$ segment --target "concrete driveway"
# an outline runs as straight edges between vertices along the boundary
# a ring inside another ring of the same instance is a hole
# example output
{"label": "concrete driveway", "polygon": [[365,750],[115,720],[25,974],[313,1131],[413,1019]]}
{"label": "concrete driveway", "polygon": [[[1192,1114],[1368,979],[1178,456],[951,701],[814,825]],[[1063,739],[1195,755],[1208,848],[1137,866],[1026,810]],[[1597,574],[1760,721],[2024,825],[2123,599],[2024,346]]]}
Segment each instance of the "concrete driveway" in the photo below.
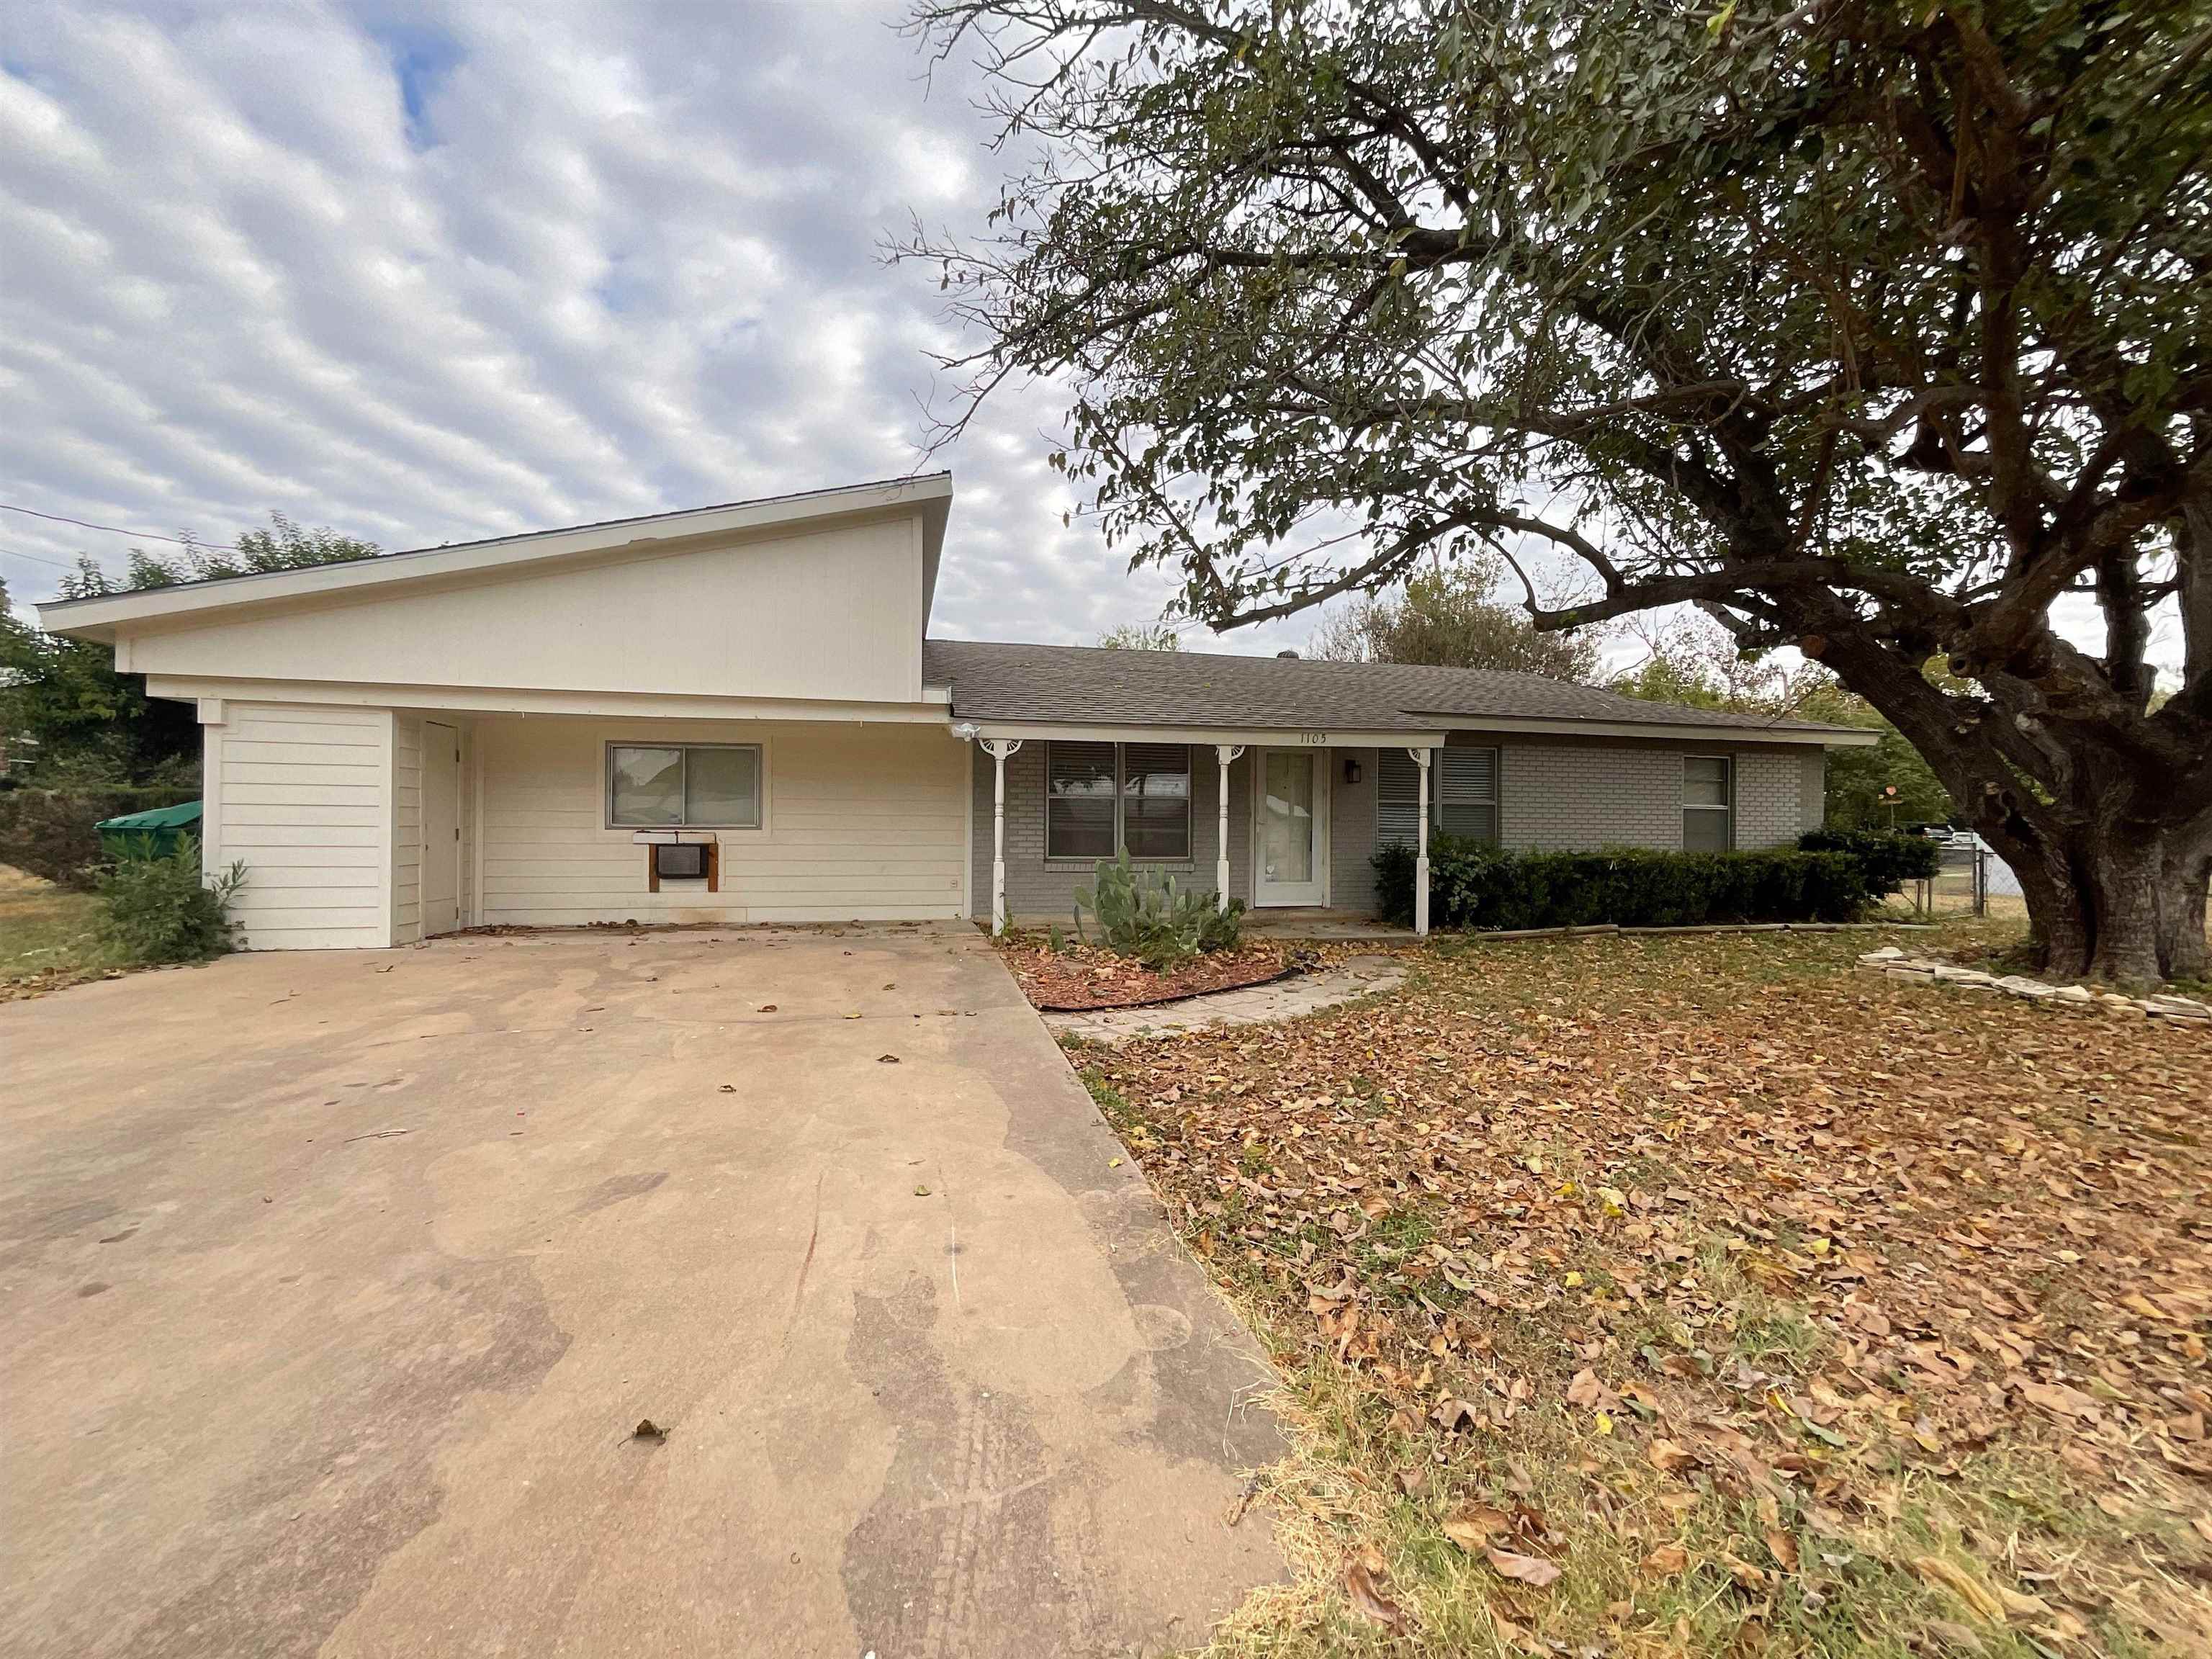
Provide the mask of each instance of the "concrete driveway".
{"label": "concrete driveway", "polygon": [[1194,1644],[1248,1589],[1283,1571],[1263,1513],[1231,1525],[1243,1471],[1278,1455],[1276,1428],[1249,1401],[1267,1378],[1257,1350],[1167,1231],[1156,1203],[984,942],[964,927],[453,939],[411,951],[253,956],[85,987],[0,1009],[0,1405],[5,1431],[0,1650],[12,1655],[1011,1655],[1121,1653]]}

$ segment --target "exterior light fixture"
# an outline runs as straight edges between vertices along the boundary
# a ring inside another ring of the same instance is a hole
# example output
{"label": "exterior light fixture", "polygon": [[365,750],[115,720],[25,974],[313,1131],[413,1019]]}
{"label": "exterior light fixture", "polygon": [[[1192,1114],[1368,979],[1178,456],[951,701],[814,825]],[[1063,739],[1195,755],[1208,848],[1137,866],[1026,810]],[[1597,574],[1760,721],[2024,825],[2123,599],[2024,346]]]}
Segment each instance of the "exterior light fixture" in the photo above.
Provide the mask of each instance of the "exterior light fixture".
{"label": "exterior light fixture", "polygon": [[1347,784],[1355,785],[1360,781],[1362,774],[1359,762],[1355,758],[1348,758],[1345,764],[1345,780]]}

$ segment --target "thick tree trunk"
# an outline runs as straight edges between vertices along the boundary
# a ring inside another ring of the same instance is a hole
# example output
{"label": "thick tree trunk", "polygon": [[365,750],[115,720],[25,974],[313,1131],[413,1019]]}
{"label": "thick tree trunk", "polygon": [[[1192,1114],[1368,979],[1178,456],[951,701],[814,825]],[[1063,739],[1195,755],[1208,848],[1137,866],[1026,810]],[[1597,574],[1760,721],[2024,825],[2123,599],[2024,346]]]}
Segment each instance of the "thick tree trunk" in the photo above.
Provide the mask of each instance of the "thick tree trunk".
{"label": "thick tree trunk", "polygon": [[2212,979],[2212,950],[2208,950],[2206,933],[2208,884],[2212,884],[2212,831],[2201,830],[2195,837],[2171,837],[2166,848],[2159,891],[2160,964],[2167,978],[2201,981]]}
{"label": "thick tree trunk", "polygon": [[2014,822],[1983,831],[2004,853],[2020,878],[2031,920],[2031,949],[2042,970],[2056,979],[2087,978],[2139,990],[2166,979],[2203,979],[2212,974],[2204,938],[2208,875],[2212,875],[2212,823],[2159,828],[2136,824],[2087,828],[2062,843],[2024,836]]}

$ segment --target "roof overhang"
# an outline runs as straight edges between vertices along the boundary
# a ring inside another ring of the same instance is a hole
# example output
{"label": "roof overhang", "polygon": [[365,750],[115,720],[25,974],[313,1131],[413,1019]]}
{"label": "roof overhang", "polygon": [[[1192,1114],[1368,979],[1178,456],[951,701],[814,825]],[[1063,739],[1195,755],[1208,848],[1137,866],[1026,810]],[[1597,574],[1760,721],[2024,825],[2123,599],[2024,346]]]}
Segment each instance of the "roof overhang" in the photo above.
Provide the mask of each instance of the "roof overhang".
{"label": "roof overhang", "polygon": [[1431,750],[1445,745],[1446,730],[1396,730],[1297,728],[1141,724],[1097,724],[978,720],[957,721],[951,726],[956,735],[989,739],[1148,742],[1295,748],[1401,746]]}
{"label": "roof overhang", "polygon": [[918,509],[922,522],[925,619],[934,590],[952,491],[951,474],[943,472],[398,553],[339,564],[210,580],[159,588],[49,602],[38,606],[41,626],[53,634],[112,643],[118,629],[192,620],[204,615],[349,596],[395,584],[466,578],[520,566],[555,564],[634,551],[678,550],[677,544],[771,532],[844,518]]}
{"label": "roof overhang", "polygon": [[1739,744],[1744,744],[1868,747],[1878,744],[1881,735],[1874,730],[1835,726],[1778,726],[1754,724],[1729,725],[1699,722],[1626,721],[1437,714],[1425,714],[1455,731],[1470,731],[1492,734],[1570,735],[1606,738],[1638,738],[1657,741]]}

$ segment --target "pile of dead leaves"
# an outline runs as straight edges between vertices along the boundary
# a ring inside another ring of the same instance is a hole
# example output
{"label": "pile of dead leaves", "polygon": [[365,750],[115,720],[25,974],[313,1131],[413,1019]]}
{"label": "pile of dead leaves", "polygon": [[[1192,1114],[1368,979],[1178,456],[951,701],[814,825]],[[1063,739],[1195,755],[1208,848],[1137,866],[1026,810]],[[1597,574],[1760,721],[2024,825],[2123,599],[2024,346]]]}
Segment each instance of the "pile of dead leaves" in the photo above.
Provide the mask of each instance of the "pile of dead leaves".
{"label": "pile of dead leaves", "polygon": [[[1487,1570],[1492,1639],[1829,1641],[1840,1631],[1984,1652],[2100,1651],[2165,1641],[2184,1652],[2212,1626],[2212,1397],[2205,1343],[2212,1329],[2212,1042],[2143,1022],[2078,1020],[1850,972],[1863,939],[1590,941],[1428,961],[1398,999],[1279,1027],[1188,1035],[1090,1057],[1091,1083],[1201,1255],[1252,1309],[1288,1370],[1340,1382],[1396,1467],[1360,1472]],[[1395,1610],[1382,1573],[1362,1569],[1365,1589]],[[1578,1569],[1601,1593],[1565,1595]]]}
{"label": "pile of dead leaves", "polygon": [[1002,940],[1000,951],[1032,1006],[1048,1011],[1075,1011],[1144,1006],[1266,982],[1295,970],[1295,965],[1280,946],[1251,944],[1198,956],[1171,969],[1156,972],[1135,960],[1105,949],[1076,942],[1063,943],[1057,950],[1046,939],[1025,936]]}

